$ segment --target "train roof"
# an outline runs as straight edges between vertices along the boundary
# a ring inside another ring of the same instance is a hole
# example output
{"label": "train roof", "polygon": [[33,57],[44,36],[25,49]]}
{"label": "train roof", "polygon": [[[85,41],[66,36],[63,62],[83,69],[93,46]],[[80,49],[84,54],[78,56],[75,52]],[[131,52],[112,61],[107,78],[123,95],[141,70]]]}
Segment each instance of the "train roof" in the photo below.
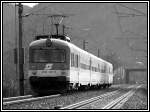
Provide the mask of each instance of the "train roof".
{"label": "train roof", "polygon": [[[75,49],[81,53],[87,54],[88,55],[98,60],[103,62],[104,63],[111,65],[113,65],[111,63],[100,58],[99,58],[96,56],[78,47],[72,43],[59,39],[50,38],[52,39],[49,39],[53,42],[54,42],[60,45],[68,47],[73,50],[74,49]],[[43,44],[45,44],[47,39],[38,39],[40,40],[36,40],[32,42],[29,46],[39,46]]]}
{"label": "train roof", "polygon": [[71,43],[69,43],[70,48],[72,48],[73,50],[73,48],[78,50],[80,52],[85,53],[92,57],[93,58],[94,58],[104,63],[106,63],[112,65],[111,63],[100,58],[96,56],[91,53],[84,50]]}
{"label": "train roof", "polygon": [[[32,42],[31,42],[29,46],[31,47],[32,45],[32,47],[35,46],[40,46],[45,45],[45,44],[47,40],[46,38],[42,39],[36,40]],[[51,43],[52,42],[56,42],[54,43],[64,46],[68,46],[69,48],[68,44],[69,42],[59,39],[50,38]]]}

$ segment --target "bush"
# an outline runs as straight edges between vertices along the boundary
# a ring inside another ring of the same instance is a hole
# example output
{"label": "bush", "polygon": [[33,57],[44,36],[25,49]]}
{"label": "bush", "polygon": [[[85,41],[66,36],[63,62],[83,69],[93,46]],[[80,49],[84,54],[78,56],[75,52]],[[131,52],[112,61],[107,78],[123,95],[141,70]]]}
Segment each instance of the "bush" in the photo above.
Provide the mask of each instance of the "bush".
{"label": "bush", "polygon": [[7,80],[3,81],[3,97],[9,97],[18,96],[19,94],[18,95],[19,91],[17,90],[19,90],[17,85],[17,81],[16,81],[12,79],[9,80],[5,81]]}

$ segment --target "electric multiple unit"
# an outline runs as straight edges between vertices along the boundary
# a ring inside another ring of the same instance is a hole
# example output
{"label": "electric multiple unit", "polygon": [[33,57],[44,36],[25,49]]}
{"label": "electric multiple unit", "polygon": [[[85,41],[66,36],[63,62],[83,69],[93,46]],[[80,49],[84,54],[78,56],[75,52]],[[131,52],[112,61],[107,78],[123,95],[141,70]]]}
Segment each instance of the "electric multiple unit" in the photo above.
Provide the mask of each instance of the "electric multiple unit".
{"label": "electric multiple unit", "polygon": [[60,36],[64,39],[58,38],[57,39],[55,34],[55,38],[42,38],[34,41],[30,44],[29,49],[29,80],[32,90],[37,93],[47,93],[51,91],[56,91],[60,92],[67,90],[86,88],[99,87],[104,87],[102,88],[108,87],[112,84],[113,80],[113,68],[112,64],[102,59],[97,57],[90,53],[81,49],[68,41],[70,40],[65,37],[66,36]]}

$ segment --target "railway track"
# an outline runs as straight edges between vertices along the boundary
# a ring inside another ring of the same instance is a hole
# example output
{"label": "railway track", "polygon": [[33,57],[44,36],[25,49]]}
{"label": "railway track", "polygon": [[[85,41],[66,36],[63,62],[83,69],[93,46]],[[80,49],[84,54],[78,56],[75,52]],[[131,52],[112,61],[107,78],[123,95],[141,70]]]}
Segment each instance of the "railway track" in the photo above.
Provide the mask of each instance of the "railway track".
{"label": "railway track", "polygon": [[104,98],[105,97],[111,96],[119,93],[119,91],[118,90],[111,92],[107,92],[107,93],[93,98],[79,102],[80,103],[76,103],[65,107],[59,108],[62,109],[78,109],[78,108],[89,104],[95,102],[100,99]]}
{"label": "railway track", "polygon": [[52,98],[60,96],[60,94],[55,94],[57,95],[53,95],[41,97],[35,97],[31,95],[23,96],[15,97],[7,98],[3,98],[3,105],[10,105],[14,104],[23,103],[35,101],[45,99]]}
{"label": "railway track", "polygon": [[121,105],[122,107],[123,105],[135,92],[135,91],[138,87],[139,89],[142,85],[138,86],[137,85],[136,89],[132,89],[132,90],[123,95],[115,100],[111,102],[102,108],[103,109],[120,109]]}
{"label": "railway track", "polygon": [[33,95],[27,95],[25,96],[21,96],[13,97],[3,98],[3,102],[6,102],[15,100],[19,100],[29,98],[33,97]]}
{"label": "railway track", "polygon": [[[27,108],[27,107],[35,109],[36,106],[39,108],[41,108],[40,105],[42,105],[42,109],[46,108],[53,109],[86,109],[84,108],[89,109],[90,107],[91,106],[93,110],[93,105],[95,109],[102,109],[105,105],[105,108],[104,109],[110,108],[114,109],[115,108],[119,108],[119,106],[117,107],[114,105],[119,105],[119,101],[124,101],[125,103],[125,100],[122,100],[123,96],[122,98],[119,97],[123,95],[125,96],[124,97],[124,98],[128,96],[129,95],[133,94],[135,92],[131,89],[135,89],[135,86],[131,85],[127,87],[120,87],[116,90],[114,90],[110,92],[105,92],[99,96],[93,97],[94,98],[88,97],[91,99],[85,100],[83,99],[82,101],[74,104],[70,103],[68,107],[66,101],[69,100],[70,102],[70,97],[72,100],[76,100],[74,98],[79,96],[75,94],[72,94],[76,96],[72,96],[70,93],[68,97],[68,94],[64,96],[65,95],[60,95],[60,94],[48,96],[40,97],[36,97],[28,95],[29,96],[23,96],[8,98],[4,98],[3,100],[3,104],[4,108],[23,108],[24,108],[25,105],[26,110]],[[106,104],[107,105],[111,102],[113,106],[108,107],[106,108]],[[129,92],[128,95],[126,96],[123,94],[127,93],[125,92]],[[34,101],[41,101],[39,102],[37,104],[37,106],[36,103],[37,102],[33,103]],[[112,103],[111,101],[114,101],[114,99],[116,103]],[[43,99],[51,99],[49,100],[41,100]],[[31,101],[34,105],[30,105]],[[19,106],[21,103],[23,107],[21,107]],[[96,107],[95,104],[97,105],[97,103],[99,107]],[[52,103],[54,103],[55,101],[56,105]],[[41,103],[40,102],[45,102],[43,103],[39,104]],[[132,92],[130,91],[128,90],[132,90]],[[80,98],[81,97],[77,98],[80,99]],[[121,107],[121,102],[120,105]],[[12,105],[15,104],[17,105]],[[44,103],[44,107],[43,105]],[[127,98],[126,99],[127,101]],[[119,100],[116,100],[117,99]],[[49,105],[46,105],[47,104]]]}
{"label": "railway track", "polygon": [[[115,90],[117,91],[109,92],[107,93],[93,98],[79,102],[65,107],[59,108],[56,109],[79,109],[86,106],[87,105],[94,104],[94,103],[99,101],[101,99],[105,99],[105,98],[121,94],[121,91],[119,90]],[[131,96],[135,93],[135,89],[133,89],[128,92],[122,95],[118,98],[113,101],[101,109],[119,109]],[[127,87],[129,88],[135,88],[135,86],[136,85],[132,85],[132,86]],[[137,87],[136,88],[137,88],[141,87],[139,86]]]}
{"label": "railway track", "polygon": [[42,99],[54,98],[55,97],[60,96],[60,94],[56,95],[42,97],[38,97],[31,95],[21,96],[15,97],[3,98],[3,106],[5,106],[10,105],[23,103],[35,101]]}

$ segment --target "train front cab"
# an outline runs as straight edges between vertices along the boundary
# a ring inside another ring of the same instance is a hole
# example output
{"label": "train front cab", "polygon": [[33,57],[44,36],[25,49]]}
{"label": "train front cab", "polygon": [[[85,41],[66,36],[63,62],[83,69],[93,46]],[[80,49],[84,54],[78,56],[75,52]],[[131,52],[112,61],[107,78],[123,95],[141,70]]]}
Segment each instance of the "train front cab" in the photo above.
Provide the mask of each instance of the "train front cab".
{"label": "train front cab", "polygon": [[43,40],[44,41],[39,41],[38,44],[31,44],[30,48],[29,49],[29,80],[32,90],[36,92],[37,93],[46,93],[50,91],[60,91],[58,92],[65,90],[69,83],[69,61],[69,49],[67,45],[61,42],[53,41],[52,42],[50,46],[46,46],[46,39],[45,41]]}

